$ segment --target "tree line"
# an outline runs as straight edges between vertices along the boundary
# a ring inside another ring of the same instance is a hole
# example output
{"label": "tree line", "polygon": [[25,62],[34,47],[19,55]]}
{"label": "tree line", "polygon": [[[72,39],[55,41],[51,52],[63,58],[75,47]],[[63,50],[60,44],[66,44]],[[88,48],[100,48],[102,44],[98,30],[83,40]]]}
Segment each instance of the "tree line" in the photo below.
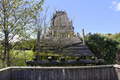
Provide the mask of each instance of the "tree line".
{"label": "tree line", "polygon": [[90,33],[85,36],[85,40],[90,41],[92,42],[86,43],[86,46],[90,47],[89,48],[98,59],[104,59],[105,60],[105,64],[115,64],[116,62],[119,63],[120,61],[116,61],[118,57],[115,56],[117,56],[119,52],[118,52],[120,49],[120,39],[119,41],[120,37],[120,33],[113,34],[107,33],[109,34],[102,34],[98,33],[92,34]]}

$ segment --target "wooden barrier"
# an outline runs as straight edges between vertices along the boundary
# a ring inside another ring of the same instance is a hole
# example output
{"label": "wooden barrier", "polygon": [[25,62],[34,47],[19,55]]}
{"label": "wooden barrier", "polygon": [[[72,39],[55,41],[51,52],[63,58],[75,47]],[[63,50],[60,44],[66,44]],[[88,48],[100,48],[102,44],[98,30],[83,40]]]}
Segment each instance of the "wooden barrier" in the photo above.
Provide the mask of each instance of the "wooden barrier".
{"label": "wooden barrier", "polygon": [[10,72],[11,68],[10,67],[6,68],[0,69],[0,80],[11,80],[10,74],[11,76],[11,70]]}
{"label": "wooden barrier", "polygon": [[36,67],[38,66],[32,67],[10,67],[2,69],[0,69],[0,80],[120,80],[120,65],[100,65],[96,66],[85,66],[73,67],[75,66],[69,67]]}

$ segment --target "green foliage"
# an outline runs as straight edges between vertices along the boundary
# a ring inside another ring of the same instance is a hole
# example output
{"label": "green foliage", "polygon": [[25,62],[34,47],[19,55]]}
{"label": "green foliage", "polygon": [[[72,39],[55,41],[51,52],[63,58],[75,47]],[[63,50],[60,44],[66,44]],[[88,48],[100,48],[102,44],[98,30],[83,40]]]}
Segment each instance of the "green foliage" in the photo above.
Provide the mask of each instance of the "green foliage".
{"label": "green foliage", "polygon": [[120,37],[119,38],[118,36],[117,41],[120,42]]}
{"label": "green foliage", "polygon": [[59,33],[57,33],[56,35],[58,38],[59,34]]}
{"label": "green foliage", "polygon": [[[32,50],[21,50],[23,51],[19,50],[11,50],[10,52],[10,56],[11,66],[26,66],[26,60],[32,60],[33,58],[34,53],[33,52]],[[0,68],[6,67],[8,65],[2,65],[2,60],[0,60]]]}
{"label": "green foliage", "polygon": [[[11,66],[26,66],[26,60],[32,60],[33,59],[33,55],[34,55],[32,51],[33,50],[24,50],[26,51],[22,50],[24,51],[17,50],[13,51],[14,52],[10,51],[13,52],[11,54],[10,59],[11,57]],[[16,56],[15,55],[14,59],[12,59],[15,54]],[[19,54],[16,55],[17,52]]]}
{"label": "green foliage", "polygon": [[57,26],[53,26],[51,27],[55,27]]}
{"label": "green foliage", "polygon": [[68,33],[69,36],[73,36],[72,33]]}
{"label": "green foliage", "polygon": [[[24,46],[22,44],[22,47],[24,47],[27,46],[28,50],[30,46],[34,46],[32,45],[28,46],[24,44],[27,44],[22,40],[26,40],[30,39],[30,37],[35,31],[34,25],[36,20],[37,14],[42,11],[42,9],[41,5],[43,5],[44,0],[38,1],[40,2],[36,2],[33,0],[28,1],[22,0],[1,0],[0,3],[0,22],[1,20],[0,29],[0,36],[3,36],[1,37],[0,38],[1,41],[2,39],[2,43],[0,45],[2,48],[1,47],[2,53],[0,53],[0,58],[2,61],[2,63],[7,63],[7,66],[10,66],[10,50],[12,50],[17,44],[11,46],[11,43],[15,42],[12,40],[16,37],[14,36],[18,36],[17,40],[19,41],[23,41],[24,45]],[[18,45],[20,45],[19,42]]]}
{"label": "green foliage", "polygon": [[120,44],[118,45],[117,46],[118,50],[120,50]]}
{"label": "green foliage", "polygon": [[112,34],[108,33],[110,34],[105,34],[110,38],[114,39],[118,40],[116,39],[120,37],[120,32],[118,33]]}
{"label": "green foliage", "polygon": [[117,47],[119,43],[119,42],[113,39],[108,38],[108,36],[106,36],[103,34],[98,34],[100,33],[92,34],[90,33],[86,35],[86,40],[89,40],[87,41],[92,40],[94,41],[92,42],[86,43],[86,44],[89,48],[95,55],[97,57],[105,60],[105,63],[108,64],[115,63],[116,57],[115,53],[117,52],[118,48]]}
{"label": "green foliage", "polygon": [[15,42],[14,45],[17,44],[14,48],[16,50],[29,50],[33,49],[36,44],[36,40],[34,39],[29,39],[31,40],[20,41],[22,42],[19,41]]}

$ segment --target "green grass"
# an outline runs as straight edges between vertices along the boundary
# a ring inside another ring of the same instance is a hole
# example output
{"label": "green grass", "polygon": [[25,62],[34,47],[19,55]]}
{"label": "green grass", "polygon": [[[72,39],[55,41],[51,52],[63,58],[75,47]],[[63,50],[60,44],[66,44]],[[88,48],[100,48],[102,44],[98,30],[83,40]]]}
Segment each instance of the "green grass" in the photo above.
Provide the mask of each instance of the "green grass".
{"label": "green grass", "polygon": [[[11,60],[10,65],[13,66],[26,66],[26,60],[32,60],[33,59],[33,55],[34,55],[32,50],[24,50],[26,51],[20,50],[22,51],[18,50],[14,50],[12,51],[11,49],[10,54],[10,62]],[[0,59],[0,68],[4,67],[6,67],[2,65],[2,61]]]}
{"label": "green grass", "polygon": [[[13,54],[11,56],[12,62],[11,60],[11,65],[16,66],[26,66],[26,60],[32,60],[33,58],[33,52],[30,50],[21,51],[19,50],[14,50],[16,51],[12,51],[14,52],[10,54]],[[15,57],[13,59],[12,58],[14,55]],[[18,53],[17,55],[15,54]],[[15,56],[15,55],[16,55],[17,56]]]}

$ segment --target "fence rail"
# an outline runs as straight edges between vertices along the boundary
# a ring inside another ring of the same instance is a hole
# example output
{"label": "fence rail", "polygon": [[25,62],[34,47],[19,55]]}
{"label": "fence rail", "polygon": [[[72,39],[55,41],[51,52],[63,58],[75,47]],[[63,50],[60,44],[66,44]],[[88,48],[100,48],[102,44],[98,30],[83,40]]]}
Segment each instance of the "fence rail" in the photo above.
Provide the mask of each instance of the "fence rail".
{"label": "fence rail", "polygon": [[22,66],[18,67],[10,67],[2,69],[0,69],[0,80],[120,80],[120,65],[101,65],[97,66],[87,66],[71,67],[20,67]]}

